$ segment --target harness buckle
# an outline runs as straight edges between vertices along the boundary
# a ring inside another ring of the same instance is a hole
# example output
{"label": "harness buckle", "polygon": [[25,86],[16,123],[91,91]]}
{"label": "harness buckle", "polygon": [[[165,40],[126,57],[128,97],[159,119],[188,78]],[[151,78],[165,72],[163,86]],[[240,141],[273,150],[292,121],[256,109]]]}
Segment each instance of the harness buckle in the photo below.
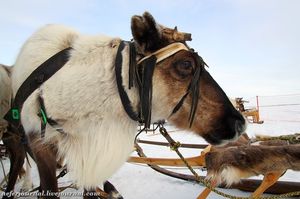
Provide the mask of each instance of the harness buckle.
{"label": "harness buckle", "polygon": [[40,116],[44,125],[48,124],[47,123],[47,118],[46,114],[42,108],[40,110]]}
{"label": "harness buckle", "polygon": [[12,114],[12,118],[15,120],[19,120],[20,118],[20,114],[18,109],[16,108],[14,108],[11,110]]}

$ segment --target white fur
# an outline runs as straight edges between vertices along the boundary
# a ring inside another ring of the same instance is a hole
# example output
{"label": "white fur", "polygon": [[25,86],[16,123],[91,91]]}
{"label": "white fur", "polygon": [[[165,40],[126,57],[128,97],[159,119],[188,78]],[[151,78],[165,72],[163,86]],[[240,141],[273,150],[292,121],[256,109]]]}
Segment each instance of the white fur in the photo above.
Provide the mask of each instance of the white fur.
{"label": "white fur", "polygon": [[240,174],[240,170],[234,167],[228,166],[229,167],[225,167],[222,171],[220,175],[221,175],[221,178],[224,183],[225,181],[226,186],[228,186],[228,187],[233,184],[239,182],[241,178]]}
{"label": "white fur", "polygon": [[[131,120],[124,111],[119,96],[115,79],[114,67],[115,57],[120,39],[103,36],[87,36],[81,35],[70,29],[59,25],[48,25],[35,33],[24,45],[17,59],[12,75],[14,94],[25,79],[34,69],[57,52],[69,46],[73,47],[69,62],[29,97],[25,103],[21,114],[22,122],[27,133],[33,132],[40,133],[40,120],[37,115],[38,109],[37,97],[39,93],[43,96],[48,116],[60,122],[67,135],[63,136],[48,126],[46,132],[46,141],[57,140],[59,155],[65,158],[68,169],[74,181],[81,187],[92,188],[102,183],[114,173],[127,159],[133,148],[133,144],[137,123]],[[123,82],[126,87],[128,79],[128,47],[123,50]],[[138,101],[136,89],[132,89],[128,92],[135,107]]]}
{"label": "white fur", "polygon": [[210,180],[213,180],[217,182],[217,184],[225,183],[227,187],[229,187],[233,184],[235,184],[239,182],[242,178],[247,178],[253,175],[254,174],[244,171],[243,171],[233,166],[224,166],[222,169],[216,172],[217,171],[209,171],[206,178]]}

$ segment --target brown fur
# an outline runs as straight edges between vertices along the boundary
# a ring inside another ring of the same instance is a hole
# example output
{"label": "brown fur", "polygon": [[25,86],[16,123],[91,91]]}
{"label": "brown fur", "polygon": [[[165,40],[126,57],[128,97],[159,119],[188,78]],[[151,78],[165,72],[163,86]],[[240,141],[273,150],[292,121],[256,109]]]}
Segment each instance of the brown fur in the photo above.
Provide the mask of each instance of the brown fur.
{"label": "brown fur", "polygon": [[183,42],[192,40],[191,34],[178,31],[176,26],[174,29],[172,29],[156,23],[155,20],[151,14],[146,11],[142,16],[136,15],[132,17],[131,22],[131,27],[133,35],[139,45],[137,45],[137,49],[139,53],[146,55],[163,47],[171,43],[176,42]]}
{"label": "brown fur", "polygon": [[[208,172],[207,174],[215,186],[220,183],[231,184],[232,182],[232,175],[240,179],[263,174],[264,178],[261,184],[251,196],[255,198],[260,196],[266,189],[274,184],[285,171],[289,169],[297,171],[300,171],[300,144],[289,145],[285,142],[277,141],[273,141],[261,142],[261,145],[249,145],[246,139],[242,138],[242,141],[234,142],[223,147],[212,147],[211,151],[205,154],[205,162]],[[203,199],[207,197],[210,191],[207,187],[199,196],[198,199]],[[224,171],[229,173],[224,175]],[[227,179],[226,177],[231,178],[231,179]]]}
{"label": "brown fur", "polygon": [[[200,79],[200,95],[197,112],[195,118],[194,124],[190,130],[206,138],[209,143],[217,144],[219,139],[229,139],[234,138],[235,130],[230,123],[231,117],[233,122],[239,120],[244,124],[244,119],[234,108],[223,91],[220,92],[220,88],[204,67],[202,70],[202,75]],[[168,86],[168,90],[166,88],[167,96],[173,96],[168,98],[167,97],[168,103],[171,107],[174,107],[186,92],[193,74],[192,71],[196,67],[196,62],[191,52],[185,51],[180,51],[169,59],[166,59],[157,65],[154,76],[159,77],[160,81],[164,81],[164,84]],[[182,107],[176,114],[169,118],[170,121],[174,123],[178,128],[189,129],[189,125],[188,120],[182,118],[188,118],[192,99],[190,94],[186,99],[185,103]],[[193,68],[190,69],[177,67],[177,63],[183,60],[190,62]],[[214,139],[209,139],[209,135],[212,136],[216,135]]]}
{"label": "brown fur", "polygon": [[226,148],[221,151],[216,151],[206,154],[206,165],[209,172],[214,172],[218,173],[222,169],[226,167],[234,167],[244,171],[252,175],[265,174],[269,172],[278,171],[284,171],[288,169],[296,170],[300,170],[300,145],[271,146],[262,146],[244,146],[232,147]]}
{"label": "brown fur", "polygon": [[259,142],[260,145],[269,146],[276,146],[287,145],[290,143],[286,140],[270,140],[268,141],[263,141]]}
{"label": "brown fur", "polygon": [[[14,190],[14,187],[19,174],[22,172],[22,168],[24,163],[25,155],[25,151],[23,145],[22,147],[21,139],[17,131],[13,128],[9,128],[7,132],[3,134],[2,140],[5,146],[6,146],[9,153],[10,161],[10,169],[8,178],[8,182],[7,186],[5,190],[6,193],[9,193]],[[10,197],[2,197],[5,198],[13,198],[12,196]]]}
{"label": "brown fur", "polygon": [[[43,190],[53,192],[58,192],[58,188],[56,176],[57,158],[57,150],[55,146],[55,145],[48,144],[44,143],[42,139],[36,135],[40,135],[38,134],[37,134],[31,133],[30,135],[29,133],[29,138],[31,145],[31,149],[34,155],[34,159],[35,159],[37,165],[40,178],[40,189]],[[59,198],[54,196],[50,198]]]}

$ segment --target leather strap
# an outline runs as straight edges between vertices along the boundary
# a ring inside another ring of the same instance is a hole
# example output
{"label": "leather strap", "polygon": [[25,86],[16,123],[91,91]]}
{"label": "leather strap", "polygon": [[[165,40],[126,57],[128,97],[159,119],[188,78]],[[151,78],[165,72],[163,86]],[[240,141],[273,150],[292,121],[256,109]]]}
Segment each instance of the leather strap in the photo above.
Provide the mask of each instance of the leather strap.
{"label": "leather strap", "polygon": [[69,51],[72,49],[69,47],[57,53],[51,57],[43,63],[30,74],[20,87],[17,92],[13,102],[12,107],[9,111],[5,116],[4,119],[11,123],[17,127],[21,124],[20,119],[20,114],[24,103],[30,95],[54,74],[65,65],[65,64],[69,59]]}
{"label": "leather strap", "polygon": [[125,90],[123,85],[122,74],[122,65],[123,61],[122,52],[125,46],[125,42],[123,41],[121,41],[121,42],[119,45],[116,57],[115,64],[115,72],[117,84],[117,86],[120,98],[124,109],[127,114],[132,120],[136,121],[140,121],[139,115],[133,109],[131,101],[130,101],[126,91]]}
{"label": "leather strap", "polygon": [[57,53],[51,57],[43,63],[30,74],[20,87],[17,92],[14,100],[12,104],[12,107],[4,117],[13,127],[17,129],[17,133],[21,135],[21,141],[27,153],[29,153],[33,158],[33,154],[30,147],[29,148],[27,137],[23,126],[21,122],[21,111],[24,103],[30,95],[46,81],[54,74],[65,65],[65,64],[69,59],[69,52],[72,48],[67,48]]}

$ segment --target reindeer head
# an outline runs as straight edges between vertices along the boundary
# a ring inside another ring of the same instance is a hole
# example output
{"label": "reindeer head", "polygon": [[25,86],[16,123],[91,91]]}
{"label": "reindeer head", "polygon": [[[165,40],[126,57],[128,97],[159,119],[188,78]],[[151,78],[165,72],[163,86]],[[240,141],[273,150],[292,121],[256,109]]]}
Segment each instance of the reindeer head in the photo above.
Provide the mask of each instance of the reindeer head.
{"label": "reindeer head", "polygon": [[142,62],[150,57],[156,57],[156,65],[153,72],[152,115],[152,120],[167,119],[181,129],[185,129],[190,130],[204,137],[209,143],[216,144],[221,144],[223,140],[230,140],[237,137],[244,131],[245,120],[236,109],[232,105],[224,92],[206,70],[204,62],[201,57],[186,45],[186,41],[191,40],[191,34],[179,32],[177,28],[171,29],[163,26],[156,23],[154,19],[149,13],[145,12],[142,16],[132,16],[131,28],[135,44],[138,52],[143,58]]}

